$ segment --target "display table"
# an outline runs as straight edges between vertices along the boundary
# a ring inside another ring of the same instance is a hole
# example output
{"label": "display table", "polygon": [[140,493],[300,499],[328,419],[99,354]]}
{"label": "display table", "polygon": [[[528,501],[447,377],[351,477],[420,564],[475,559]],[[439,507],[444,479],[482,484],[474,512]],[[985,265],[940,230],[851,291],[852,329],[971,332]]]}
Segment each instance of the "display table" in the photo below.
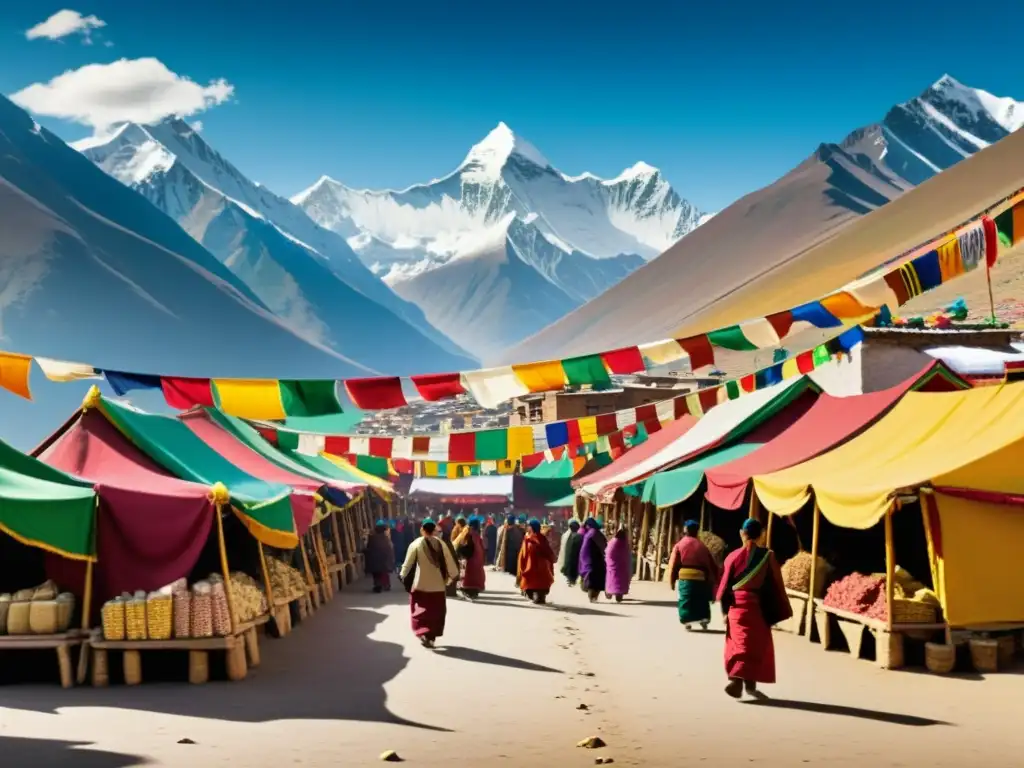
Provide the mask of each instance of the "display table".
{"label": "display table", "polygon": [[0,636],[0,651],[9,650],[32,650],[55,649],[62,688],[71,688],[74,684],[74,679],[71,655],[71,648],[82,644],[89,637],[84,630],[76,629],[62,633],[42,635],[35,634],[13,635],[6,635]]}

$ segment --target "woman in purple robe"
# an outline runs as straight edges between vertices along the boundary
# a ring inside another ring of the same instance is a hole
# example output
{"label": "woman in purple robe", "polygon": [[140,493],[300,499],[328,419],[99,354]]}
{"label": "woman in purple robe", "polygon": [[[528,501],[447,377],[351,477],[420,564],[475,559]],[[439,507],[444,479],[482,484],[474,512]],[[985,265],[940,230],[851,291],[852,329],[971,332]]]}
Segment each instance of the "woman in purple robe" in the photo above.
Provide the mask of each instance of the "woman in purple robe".
{"label": "woman in purple robe", "polygon": [[605,551],[606,570],[607,574],[605,592],[609,599],[614,598],[616,602],[621,602],[624,596],[628,594],[632,575],[630,546],[626,527],[621,525]]}
{"label": "woman in purple robe", "polygon": [[587,592],[591,602],[596,602],[601,592],[605,590],[607,572],[605,558],[605,550],[607,546],[607,540],[601,530],[601,524],[593,518],[589,518],[584,522],[585,533],[580,552],[579,571],[583,589]]}

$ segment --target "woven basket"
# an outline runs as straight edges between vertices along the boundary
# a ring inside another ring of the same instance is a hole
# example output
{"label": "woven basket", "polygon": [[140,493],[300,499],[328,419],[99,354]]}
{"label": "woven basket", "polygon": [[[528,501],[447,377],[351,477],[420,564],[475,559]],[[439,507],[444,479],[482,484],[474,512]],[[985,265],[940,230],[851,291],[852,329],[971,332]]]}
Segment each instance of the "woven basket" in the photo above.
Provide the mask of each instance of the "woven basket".
{"label": "woven basket", "polygon": [[955,666],[956,660],[956,646],[929,642],[925,644],[925,656],[926,666],[929,671],[938,674],[947,674],[951,672]]}
{"label": "woven basket", "polygon": [[935,606],[923,602],[907,599],[893,598],[893,622],[898,624],[921,623],[935,623],[937,615]]}
{"label": "woven basket", "polygon": [[57,600],[35,600],[30,603],[29,614],[29,624],[32,634],[45,635],[57,634],[59,623],[59,612]]}
{"label": "woven basket", "polygon": [[145,599],[133,598],[125,602],[125,615],[126,635],[128,640],[143,640],[147,639],[146,621],[146,604]]}
{"label": "woven basket", "polygon": [[154,593],[149,596],[146,603],[146,617],[147,637],[151,640],[166,640],[172,638],[173,624],[173,600],[171,595],[161,595]]}
{"label": "woven basket", "polygon": [[103,605],[101,612],[101,619],[104,639],[114,641],[120,641],[125,639],[126,633],[125,608],[125,602],[121,600],[112,600]]}
{"label": "woven basket", "polygon": [[28,601],[19,601],[10,603],[9,613],[7,618],[8,622],[7,629],[9,635],[26,635],[31,633],[30,622],[30,613],[31,603]]}
{"label": "woven basket", "polygon": [[976,671],[984,673],[991,672],[996,672],[998,669],[998,641],[989,639],[971,639],[969,642],[972,663]]}

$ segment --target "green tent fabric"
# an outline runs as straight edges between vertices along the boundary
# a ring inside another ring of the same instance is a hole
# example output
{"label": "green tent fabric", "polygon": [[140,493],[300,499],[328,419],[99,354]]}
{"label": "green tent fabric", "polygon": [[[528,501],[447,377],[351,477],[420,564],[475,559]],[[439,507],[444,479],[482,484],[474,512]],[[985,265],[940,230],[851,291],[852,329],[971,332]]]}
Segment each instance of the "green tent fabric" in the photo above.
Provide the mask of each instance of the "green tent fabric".
{"label": "green tent fabric", "polygon": [[643,503],[652,503],[659,508],[670,507],[687,499],[701,487],[705,470],[740,458],[761,447],[764,443],[741,443],[727,447],[706,455],[690,463],[668,470],[657,472],[642,482],[627,486],[624,490],[634,496],[639,492]]}
{"label": "green tent fabric", "polygon": [[176,418],[141,412],[103,398],[100,402],[101,410],[113,424],[141,450],[162,467],[179,478],[212,486],[220,482],[227,488],[233,506],[258,525],[256,529],[249,525],[250,530],[267,545],[286,548],[294,547],[297,539],[290,497],[292,489],[283,485],[265,482],[246,473],[215,451],[182,422]]}
{"label": "green tent fabric", "polygon": [[94,534],[96,495],[91,483],[66,474],[16,450],[0,440],[0,528],[26,545],[37,547],[73,559],[87,560],[94,557]]}
{"label": "green tent fabric", "polygon": [[[337,481],[343,484],[365,488],[366,483],[333,463],[320,457],[308,457],[288,449],[276,448],[265,440],[256,430],[243,420],[227,414],[214,407],[205,409],[212,420],[241,442],[270,461],[294,473],[320,481]],[[321,459],[319,462],[305,462],[301,460],[307,458]]]}
{"label": "green tent fabric", "polygon": [[[565,504],[553,504],[575,494],[570,482],[574,474],[574,463],[572,459],[565,457],[555,461],[544,462],[514,479],[514,498],[517,504],[528,506],[536,505],[553,506],[565,506]],[[574,502],[570,501],[569,506]]]}

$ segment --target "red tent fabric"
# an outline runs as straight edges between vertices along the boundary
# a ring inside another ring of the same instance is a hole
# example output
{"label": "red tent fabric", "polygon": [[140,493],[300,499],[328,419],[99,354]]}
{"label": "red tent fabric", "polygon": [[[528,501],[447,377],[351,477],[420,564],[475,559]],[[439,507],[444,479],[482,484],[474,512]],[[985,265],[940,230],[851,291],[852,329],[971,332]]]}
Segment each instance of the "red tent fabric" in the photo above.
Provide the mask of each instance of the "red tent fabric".
{"label": "red tent fabric", "polygon": [[297,535],[303,536],[311,525],[315,512],[316,500],[313,496],[326,484],[318,480],[292,472],[276,464],[245,445],[213,421],[205,412],[196,411],[179,416],[180,420],[210,447],[241,470],[263,481],[290,486],[297,492],[292,494],[291,499]]}
{"label": "red tent fabric", "polygon": [[[55,468],[94,482],[100,500],[97,518],[97,562],[94,568],[94,608],[125,591],[154,590],[189,574],[196,563],[209,536],[216,510],[208,498],[209,488],[172,477],[129,442],[97,409],[78,414],[36,451],[36,457]],[[47,559],[47,571],[58,583],[72,589],[84,581],[83,564],[54,556]]]}
{"label": "red tent fabric", "polygon": [[584,482],[588,484],[601,483],[606,480],[616,477],[626,470],[653,456],[687,432],[698,420],[687,413],[680,418],[670,422],[662,429],[649,436],[646,441],[626,452],[610,464],[584,477],[580,476],[573,479],[572,486],[577,487]]}
{"label": "red tent fabric", "polygon": [[956,377],[947,378],[948,370],[939,363],[930,363],[920,371],[897,386],[874,393],[843,397],[821,394],[811,408],[779,435],[745,457],[708,469],[705,473],[707,487],[705,498],[718,508],[733,510],[743,506],[747,485],[753,476],[777,471],[808,460],[830,449],[858,433],[881,417],[910,389],[953,390],[964,384]]}

